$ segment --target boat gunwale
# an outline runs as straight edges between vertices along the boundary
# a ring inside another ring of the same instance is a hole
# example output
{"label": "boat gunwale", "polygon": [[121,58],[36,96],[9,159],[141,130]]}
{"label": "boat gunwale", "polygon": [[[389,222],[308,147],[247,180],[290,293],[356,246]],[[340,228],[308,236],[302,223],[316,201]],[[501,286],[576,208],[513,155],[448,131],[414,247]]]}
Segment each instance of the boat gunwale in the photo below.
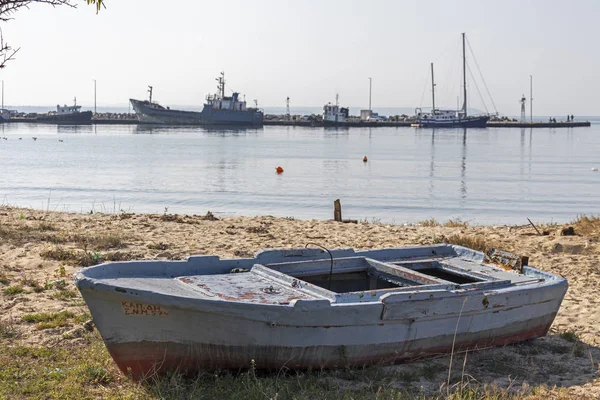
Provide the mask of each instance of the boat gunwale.
{"label": "boat gunwale", "polygon": [[[426,293],[429,298],[451,297],[484,293],[495,294],[501,292],[509,293],[555,285],[562,285],[566,283],[566,278],[542,271],[530,266],[525,266],[522,273],[539,279],[534,282],[517,283],[499,279],[490,279],[484,282],[444,285],[425,285],[400,288],[378,289],[384,291],[378,295],[369,291],[352,292],[337,294],[322,288],[320,292],[309,291],[316,299],[295,299],[286,304],[267,304],[218,299],[176,295],[169,293],[162,293],[151,288],[145,289],[138,289],[124,288],[118,285],[119,278],[92,278],[85,273],[103,266],[129,263],[131,262],[112,262],[82,269],[75,273],[74,279],[79,290],[83,292],[89,290],[111,293],[130,299],[146,300],[161,304],[168,304],[182,309],[197,308],[205,304],[208,308],[221,307],[225,310],[234,307],[242,309],[269,308],[307,308],[328,306],[371,305],[381,306],[394,299],[398,301],[403,298],[407,301],[414,301]],[[459,255],[464,252],[462,259],[474,261],[480,257],[482,253],[458,246],[451,246]],[[242,260],[246,263],[252,262],[258,258],[248,259],[221,259],[216,256],[194,256],[194,259],[204,258],[208,261],[231,262]],[[273,275],[277,271],[256,263],[250,270],[263,275]],[[279,274],[285,284],[292,283],[295,278],[285,274]],[[153,279],[175,280],[175,276],[152,276]],[[342,254],[347,253],[351,250],[355,255],[368,252],[355,252],[351,249],[340,249]],[[324,257],[304,261],[328,261]],[[166,263],[179,262],[183,261],[159,261]],[[360,301],[366,297],[371,301]],[[144,263],[158,261],[140,261]],[[192,257],[182,262],[189,262]],[[182,274],[177,277],[186,276]]]}

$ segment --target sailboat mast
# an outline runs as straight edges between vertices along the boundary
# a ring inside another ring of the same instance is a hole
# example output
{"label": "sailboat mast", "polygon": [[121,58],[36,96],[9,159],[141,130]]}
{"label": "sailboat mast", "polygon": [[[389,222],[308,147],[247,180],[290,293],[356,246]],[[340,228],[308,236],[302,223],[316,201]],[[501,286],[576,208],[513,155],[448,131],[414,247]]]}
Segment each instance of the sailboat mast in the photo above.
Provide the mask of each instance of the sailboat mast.
{"label": "sailboat mast", "polygon": [[433,63],[431,63],[431,68],[432,86],[432,115],[435,114],[435,89],[434,70]]}
{"label": "sailboat mast", "polygon": [[468,117],[467,116],[467,92],[466,71],[466,62],[465,41],[465,33],[462,33],[462,38],[463,60],[463,96],[464,100],[463,107],[464,118]]}
{"label": "sailboat mast", "polygon": [[533,101],[532,84],[532,75],[530,75],[530,123],[533,123]]}

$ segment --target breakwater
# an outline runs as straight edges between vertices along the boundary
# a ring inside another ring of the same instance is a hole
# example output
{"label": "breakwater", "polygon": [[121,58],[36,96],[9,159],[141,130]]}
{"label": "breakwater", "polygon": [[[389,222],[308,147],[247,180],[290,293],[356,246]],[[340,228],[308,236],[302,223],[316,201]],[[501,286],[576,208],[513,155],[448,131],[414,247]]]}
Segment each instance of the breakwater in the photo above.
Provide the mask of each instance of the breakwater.
{"label": "breakwater", "polygon": [[[564,128],[587,127],[591,126],[590,121],[556,122],[523,122],[499,120],[487,121],[487,127],[502,128]],[[417,122],[414,120],[364,121],[362,120],[352,120],[338,123],[336,127],[409,127]],[[317,119],[310,120],[278,118],[280,116],[265,115],[264,126],[286,126],[309,127],[321,127],[325,126],[324,121]],[[106,114],[93,117],[89,123],[103,125],[134,125],[140,123],[134,114]],[[55,124],[57,122],[41,121],[35,117],[23,117],[13,118],[7,121],[9,123],[48,123]]]}
{"label": "breakwater", "polygon": [[[585,127],[591,126],[590,121],[564,122],[534,122],[494,121],[488,121],[486,127],[505,128],[562,128]],[[336,126],[343,127],[409,127],[418,122],[414,120],[390,121],[365,121],[357,120],[338,123]],[[264,125],[283,126],[298,126],[311,127],[309,126],[322,127],[326,125],[321,121],[289,120],[283,119],[265,119]]]}

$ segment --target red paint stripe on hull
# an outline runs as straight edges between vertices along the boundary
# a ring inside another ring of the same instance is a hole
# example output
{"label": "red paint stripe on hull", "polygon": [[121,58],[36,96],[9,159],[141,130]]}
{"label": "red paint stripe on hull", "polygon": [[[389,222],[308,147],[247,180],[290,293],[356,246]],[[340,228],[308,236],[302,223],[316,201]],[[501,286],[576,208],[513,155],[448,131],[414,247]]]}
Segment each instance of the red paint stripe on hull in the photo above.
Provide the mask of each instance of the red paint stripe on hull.
{"label": "red paint stripe on hull", "polygon": [[[107,344],[107,348],[121,371],[139,380],[153,375],[175,370],[188,374],[194,374],[201,370],[242,369],[249,368],[253,359],[257,368],[264,369],[279,369],[283,367],[300,369],[313,368],[336,368],[348,366],[359,366],[373,364],[391,364],[420,357],[447,353],[451,352],[451,337],[446,337],[441,340],[433,339],[399,343],[356,346],[317,346],[305,348],[285,348],[274,346],[255,346],[249,347],[218,345],[205,345],[201,344],[187,345],[169,342],[113,343]],[[493,337],[493,331],[479,336],[488,339],[466,340],[462,341],[458,336],[454,347],[456,352],[486,348],[493,346],[501,346],[545,336],[550,328],[550,324],[502,336]],[[443,346],[435,345],[444,342]]]}

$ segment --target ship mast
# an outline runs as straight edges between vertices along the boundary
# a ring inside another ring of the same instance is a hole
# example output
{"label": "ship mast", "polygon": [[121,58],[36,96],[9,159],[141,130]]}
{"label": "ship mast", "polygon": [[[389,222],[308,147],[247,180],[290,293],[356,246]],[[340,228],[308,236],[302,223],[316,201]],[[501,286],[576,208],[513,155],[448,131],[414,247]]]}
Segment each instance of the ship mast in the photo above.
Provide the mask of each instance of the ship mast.
{"label": "ship mast", "polygon": [[462,33],[462,38],[463,60],[463,96],[464,100],[463,107],[464,118],[468,117],[467,116],[467,92],[466,71],[466,63],[465,42],[465,33]]}
{"label": "ship mast", "polygon": [[149,88],[148,93],[149,91],[149,103],[152,103],[152,95],[153,87],[149,85],[148,88]]}
{"label": "ship mast", "polygon": [[217,86],[219,93],[220,97],[223,98],[225,97],[225,86],[224,71],[222,71],[219,78],[215,78],[218,82],[218,86]]}
{"label": "ship mast", "polygon": [[221,95],[223,99],[225,96],[225,86],[224,71],[221,72],[222,86],[222,91]]}
{"label": "ship mast", "polygon": [[432,115],[436,114],[435,113],[435,87],[434,74],[434,70],[433,63],[431,63],[431,67],[432,85]]}

